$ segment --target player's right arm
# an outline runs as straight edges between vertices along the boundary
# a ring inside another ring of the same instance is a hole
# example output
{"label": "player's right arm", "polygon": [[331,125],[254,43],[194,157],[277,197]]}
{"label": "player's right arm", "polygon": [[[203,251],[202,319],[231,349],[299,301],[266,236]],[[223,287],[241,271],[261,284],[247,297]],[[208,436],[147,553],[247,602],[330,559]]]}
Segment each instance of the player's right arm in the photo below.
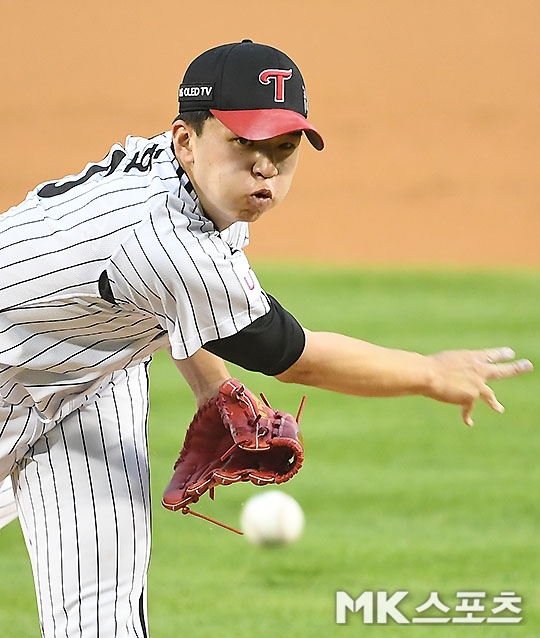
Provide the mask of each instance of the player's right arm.
{"label": "player's right arm", "polygon": [[476,400],[481,399],[494,410],[502,412],[503,408],[486,382],[492,380],[506,378],[532,370],[532,364],[527,360],[510,361],[516,356],[510,348],[497,348],[482,350],[448,351],[426,356],[418,353],[384,347],[336,333],[310,332],[305,330],[306,343],[302,354],[291,367],[276,376],[280,381],[307,385],[352,395],[372,397],[391,397],[409,395],[421,395],[440,401],[461,406],[463,419],[467,425],[472,425],[471,413]]}
{"label": "player's right arm", "polygon": [[443,402],[461,406],[463,420],[468,425],[472,425],[471,411],[479,398],[493,409],[502,413],[503,408],[486,382],[518,375],[533,369],[529,360],[512,361],[515,355],[510,348],[448,351],[430,355],[379,346],[362,340],[331,332],[312,332],[303,328],[275,299],[270,297],[271,311],[232,337],[208,343],[204,347],[218,356],[246,368],[272,376],[283,382],[300,384],[357,396],[374,397],[393,397],[409,395],[421,395]]}

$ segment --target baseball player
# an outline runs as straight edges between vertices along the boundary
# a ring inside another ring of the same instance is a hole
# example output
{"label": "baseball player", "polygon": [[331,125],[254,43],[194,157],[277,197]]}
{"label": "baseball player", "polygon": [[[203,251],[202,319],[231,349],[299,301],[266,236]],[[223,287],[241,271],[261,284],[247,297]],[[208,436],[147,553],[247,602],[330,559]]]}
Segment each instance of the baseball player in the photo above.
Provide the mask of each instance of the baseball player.
{"label": "baseball player", "polygon": [[170,130],[149,139],[128,136],[125,145],[115,144],[101,162],[88,164],[81,173],[39,185],[18,205],[0,216],[0,474],[5,522],[12,517],[11,484],[32,565],[42,634],[46,637],[147,637],[146,580],[150,548],[150,498],[147,443],[148,365],[154,352],[167,348],[201,406],[229,376],[223,359],[280,379],[363,396],[422,395],[461,406],[464,422],[471,425],[471,411],[478,397],[495,410],[503,411],[487,381],[531,370],[527,360],[511,361],[515,356],[509,348],[441,353],[429,356],[385,348],[337,334],[309,332],[261,287],[242,250],[248,241],[248,225],[283,201],[291,185],[303,136],[319,151],[324,139],[307,118],[307,100],[301,72],[290,58],[277,49],[247,40],[207,50],[189,65],[179,90],[179,114]]}

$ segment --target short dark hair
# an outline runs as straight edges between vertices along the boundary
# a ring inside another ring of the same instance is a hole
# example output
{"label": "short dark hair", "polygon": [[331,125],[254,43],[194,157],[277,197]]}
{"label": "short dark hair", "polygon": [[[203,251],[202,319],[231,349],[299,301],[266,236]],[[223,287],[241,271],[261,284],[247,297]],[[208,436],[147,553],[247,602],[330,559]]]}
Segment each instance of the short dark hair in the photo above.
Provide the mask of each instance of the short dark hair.
{"label": "short dark hair", "polygon": [[192,111],[180,112],[178,116],[175,119],[175,121],[180,119],[182,120],[192,127],[196,134],[196,135],[200,135],[202,132],[204,124],[206,120],[214,117],[209,110],[200,110],[198,111]]}

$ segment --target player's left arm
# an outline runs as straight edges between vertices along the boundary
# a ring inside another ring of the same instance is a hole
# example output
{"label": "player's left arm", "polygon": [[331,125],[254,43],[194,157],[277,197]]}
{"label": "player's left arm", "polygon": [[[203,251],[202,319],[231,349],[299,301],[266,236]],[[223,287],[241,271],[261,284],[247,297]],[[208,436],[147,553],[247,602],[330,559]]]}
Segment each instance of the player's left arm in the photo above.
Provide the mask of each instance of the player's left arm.
{"label": "player's left arm", "polygon": [[292,315],[285,310],[274,298],[268,295],[270,310],[237,333],[224,338],[206,343],[204,347],[188,358],[181,360],[173,360],[195,395],[198,407],[207,400],[217,395],[219,386],[231,376],[224,361],[230,361],[246,369],[273,376],[288,369],[300,356],[304,348],[305,340],[304,330]]}
{"label": "player's left arm", "polygon": [[209,399],[217,396],[219,387],[231,376],[223,360],[219,357],[205,350],[201,349],[190,357],[182,360],[173,359],[176,366],[190,387],[194,395],[198,409],[202,405]]}

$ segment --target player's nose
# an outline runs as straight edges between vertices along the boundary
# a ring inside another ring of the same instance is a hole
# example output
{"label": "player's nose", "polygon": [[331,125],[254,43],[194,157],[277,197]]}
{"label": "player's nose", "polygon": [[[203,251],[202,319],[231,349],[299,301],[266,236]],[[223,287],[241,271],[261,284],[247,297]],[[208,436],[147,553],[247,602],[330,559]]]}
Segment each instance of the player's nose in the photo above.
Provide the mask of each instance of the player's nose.
{"label": "player's nose", "polygon": [[263,153],[259,153],[255,159],[252,167],[252,171],[255,176],[265,178],[263,179],[268,179],[277,175],[278,174],[278,170],[275,160],[267,154]]}

